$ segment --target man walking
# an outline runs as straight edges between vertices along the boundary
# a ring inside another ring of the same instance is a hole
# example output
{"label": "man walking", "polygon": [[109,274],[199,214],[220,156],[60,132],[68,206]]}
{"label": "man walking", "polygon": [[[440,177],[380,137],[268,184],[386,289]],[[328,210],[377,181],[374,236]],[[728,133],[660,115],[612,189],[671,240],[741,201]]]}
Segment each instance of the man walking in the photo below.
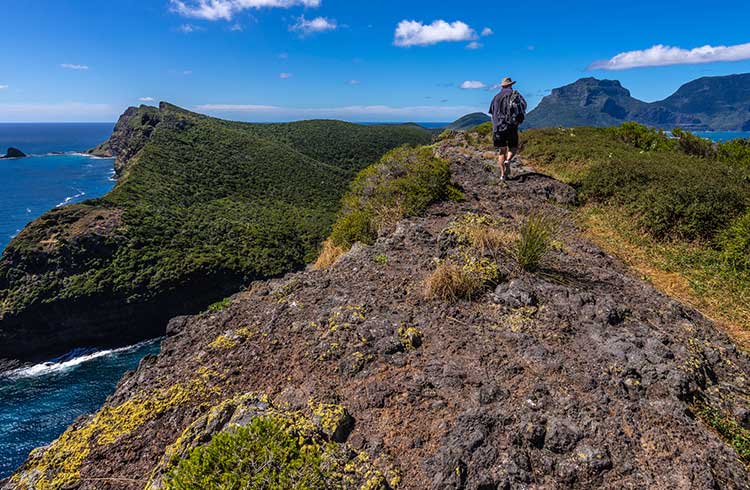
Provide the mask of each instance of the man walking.
{"label": "man walking", "polygon": [[527,103],[521,94],[512,88],[516,82],[507,77],[502,80],[501,90],[492,100],[489,111],[492,116],[494,146],[498,151],[498,163],[501,174],[501,181],[507,180],[510,176],[510,161],[517,152],[519,144],[519,133],[518,128],[525,118]]}

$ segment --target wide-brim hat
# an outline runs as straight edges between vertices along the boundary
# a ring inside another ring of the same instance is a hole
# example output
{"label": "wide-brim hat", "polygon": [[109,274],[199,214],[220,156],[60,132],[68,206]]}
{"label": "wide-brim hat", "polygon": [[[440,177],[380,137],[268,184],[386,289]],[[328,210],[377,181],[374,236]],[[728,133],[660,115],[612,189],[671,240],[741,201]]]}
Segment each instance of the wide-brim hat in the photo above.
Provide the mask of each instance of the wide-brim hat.
{"label": "wide-brim hat", "polygon": [[502,82],[501,85],[503,87],[508,87],[512,86],[517,83],[509,77],[505,77]]}

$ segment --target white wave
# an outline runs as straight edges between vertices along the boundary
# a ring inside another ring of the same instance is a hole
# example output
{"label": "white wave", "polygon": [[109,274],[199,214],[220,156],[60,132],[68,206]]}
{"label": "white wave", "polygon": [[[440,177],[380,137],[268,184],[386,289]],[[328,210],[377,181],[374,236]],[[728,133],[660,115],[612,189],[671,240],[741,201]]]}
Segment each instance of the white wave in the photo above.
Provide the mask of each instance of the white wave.
{"label": "white wave", "polygon": [[66,197],[65,200],[55,206],[57,208],[64,206],[68,204],[75,199],[77,199],[86,195],[87,194],[83,191],[79,191],[77,195]]}
{"label": "white wave", "polygon": [[93,360],[121,353],[133,351],[150,344],[158,341],[158,339],[141,342],[134,345],[121,348],[98,351],[80,356],[72,359],[56,363],[52,362],[46,362],[27,367],[15,369],[4,373],[0,373],[0,376],[15,379],[29,378],[67,371]]}

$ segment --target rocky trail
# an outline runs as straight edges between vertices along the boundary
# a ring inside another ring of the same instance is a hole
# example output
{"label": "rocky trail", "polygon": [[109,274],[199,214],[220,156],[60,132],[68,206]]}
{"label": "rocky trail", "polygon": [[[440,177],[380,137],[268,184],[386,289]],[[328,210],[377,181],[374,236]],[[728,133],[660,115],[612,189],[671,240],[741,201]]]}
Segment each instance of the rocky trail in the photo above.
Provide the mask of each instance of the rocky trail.
{"label": "rocky trail", "polygon": [[[741,426],[750,427],[750,360],[718,329],[696,311],[665,296],[581,236],[566,206],[576,201],[573,188],[517,165],[511,181],[501,185],[491,156],[471,146],[459,135],[439,143],[434,151],[451,162],[454,181],[464,189],[466,201],[434,204],[423,217],[405,219],[370,247],[357,245],[327,270],[310,270],[259,283],[234,297],[224,310],[171,320],[160,356],[145,359],[136,373],[127,374],[101,414],[77,421],[71,433],[82,435],[85,448],[64,488],[160,488],[158,464],[187,427],[222,401],[246,393],[262,394],[291,410],[309,410],[310,402],[341,405],[350,416],[330,437],[366,455],[380,471],[397,473],[403,489],[629,488],[728,489],[750,488],[747,470],[732,447],[695,413],[699,405],[727,414]],[[495,288],[470,301],[449,302],[425,298],[425,283],[439,259],[461,251],[444,231],[466,214],[490,216],[512,233],[533,213],[545,213],[559,220],[558,243],[543,274],[520,273],[496,256],[508,276]],[[72,436],[34,454],[18,475],[1,488],[30,488],[56,470],[49,463],[82,440]],[[98,432],[96,424],[144,394],[169,393],[148,407],[154,412],[122,422],[114,434]],[[203,424],[196,439],[206,442],[228,422]],[[176,386],[192,387],[183,394]]]}

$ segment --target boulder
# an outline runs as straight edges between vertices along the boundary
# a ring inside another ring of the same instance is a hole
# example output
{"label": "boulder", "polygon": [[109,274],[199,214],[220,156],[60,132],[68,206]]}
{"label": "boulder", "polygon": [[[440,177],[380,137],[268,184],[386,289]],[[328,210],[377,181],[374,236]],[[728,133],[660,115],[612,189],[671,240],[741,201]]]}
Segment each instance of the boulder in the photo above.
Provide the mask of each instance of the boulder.
{"label": "boulder", "polygon": [[20,150],[16,148],[10,147],[7,152],[5,156],[0,158],[22,158],[28,156]]}

